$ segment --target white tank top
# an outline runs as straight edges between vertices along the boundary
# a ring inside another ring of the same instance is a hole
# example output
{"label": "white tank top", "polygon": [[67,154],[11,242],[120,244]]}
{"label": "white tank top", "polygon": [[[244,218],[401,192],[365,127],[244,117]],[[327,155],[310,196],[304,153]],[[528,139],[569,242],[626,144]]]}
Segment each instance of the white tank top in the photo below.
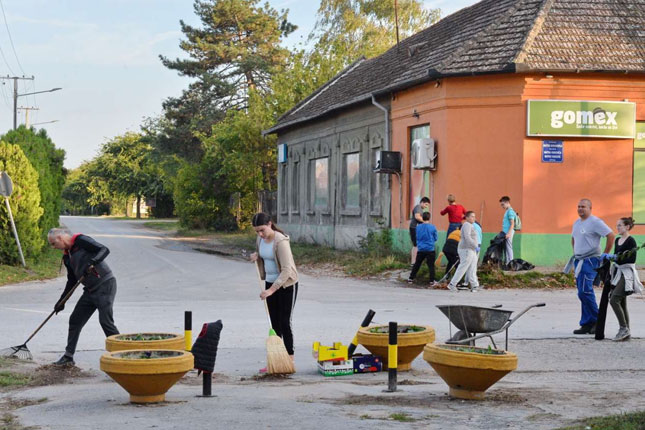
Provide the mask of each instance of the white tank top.
{"label": "white tank top", "polygon": [[263,259],[264,263],[264,267],[266,276],[265,281],[272,283],[278,278],[279,274],[274,252],[273,247],[273,241],[268,243],[261,238],[259,248],[259,256]]}

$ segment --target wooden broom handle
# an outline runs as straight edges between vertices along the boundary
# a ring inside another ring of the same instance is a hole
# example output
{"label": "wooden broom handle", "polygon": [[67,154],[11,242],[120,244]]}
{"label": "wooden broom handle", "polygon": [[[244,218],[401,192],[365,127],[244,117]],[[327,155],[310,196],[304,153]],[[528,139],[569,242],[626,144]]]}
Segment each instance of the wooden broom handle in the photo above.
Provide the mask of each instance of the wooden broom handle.
{"label": "wooden broom handle", "polygon": [[[265,282],[262,280],[258,265],[256,260],[254,263],[255,269],[256,267],[256,272],[260,283],[261,291],[265,291]],[[263,300],[267,316],[268,323],[270,328],[272,329],[272,325],[269,311],[266,299]]]}
{"label": "wooden broom handle", "polygon": [[[25,344],[29,342],[39,331],[52,317],[56,312],[55,308],[49,315],[38,327],[25,342]],[[62,304],[66,303],[66,302],[71,296],[77,287],[81,284],[85,277],[86,276],[82,276],[72,288],[62,299]]]}

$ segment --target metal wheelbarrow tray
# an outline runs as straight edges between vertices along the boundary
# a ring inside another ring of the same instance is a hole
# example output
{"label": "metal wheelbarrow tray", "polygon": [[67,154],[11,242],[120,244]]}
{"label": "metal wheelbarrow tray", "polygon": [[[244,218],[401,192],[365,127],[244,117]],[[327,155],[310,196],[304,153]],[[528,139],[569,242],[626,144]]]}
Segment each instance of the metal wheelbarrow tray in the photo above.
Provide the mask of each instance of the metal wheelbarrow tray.
{"label": "metal wheelbarrow tray", "polygon": [[519,318],[530,309],[534,307],[543,307],[546,303],[537,303],[527,307],[516,315],[514,318],[510,318],[513,311],[503,309],[499,309],[501,305],[493,307],[482,307],[466,305],[437,305],[437,307],[459,330],[456,334],[449,339],[446,343],[475,345],[475,340],[485,337],[489,338],[496,349],[497,347],[492,336],[506,330],[506,345],[505,349],[508,349],[508,328]]}

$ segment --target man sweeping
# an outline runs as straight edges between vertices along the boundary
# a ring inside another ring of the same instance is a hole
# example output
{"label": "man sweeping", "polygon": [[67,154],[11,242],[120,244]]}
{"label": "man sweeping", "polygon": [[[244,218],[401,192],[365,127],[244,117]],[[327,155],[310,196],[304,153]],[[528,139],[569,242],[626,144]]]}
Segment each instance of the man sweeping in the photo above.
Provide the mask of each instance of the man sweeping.
{"label": "man sweeping", "polygon": [[88,236],[80,234],[71,235],[68,230],[56,228],[49,231],[48,240],[51,246],[63,251],[63,262],[67,270],[67,284],[59,300],[54,307],[56,313],[62,311],[65,306],[62,299],[82,277],[83,293],[70,316],[69,325],[68,340],[64,355],[53,364],[60,365],[73,365],[76,347],[82,328],[97,309],[99,313],[99,321],[106,336],[120,334],[113,321],[113,304],[117,287],[115,278],[111,270],[104,260],[109,253],[109,249]]}

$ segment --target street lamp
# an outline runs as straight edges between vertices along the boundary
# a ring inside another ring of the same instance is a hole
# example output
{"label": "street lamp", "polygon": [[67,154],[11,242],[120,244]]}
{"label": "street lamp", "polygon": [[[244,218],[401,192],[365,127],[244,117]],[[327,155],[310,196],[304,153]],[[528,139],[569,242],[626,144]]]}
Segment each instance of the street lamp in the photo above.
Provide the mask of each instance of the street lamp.
{"label": "street lamp", "polygon": [[13,129],[15,130],[17,127],[17,98],[21,96],[33,95],[43,93],[47,93],[57,91],[63,89],[58,87],[52,89],[43,91],[39,91],[28,93],[18,94],[17,91],[17,85],[14,85],[13,102],[14,102],[13,119]]}

